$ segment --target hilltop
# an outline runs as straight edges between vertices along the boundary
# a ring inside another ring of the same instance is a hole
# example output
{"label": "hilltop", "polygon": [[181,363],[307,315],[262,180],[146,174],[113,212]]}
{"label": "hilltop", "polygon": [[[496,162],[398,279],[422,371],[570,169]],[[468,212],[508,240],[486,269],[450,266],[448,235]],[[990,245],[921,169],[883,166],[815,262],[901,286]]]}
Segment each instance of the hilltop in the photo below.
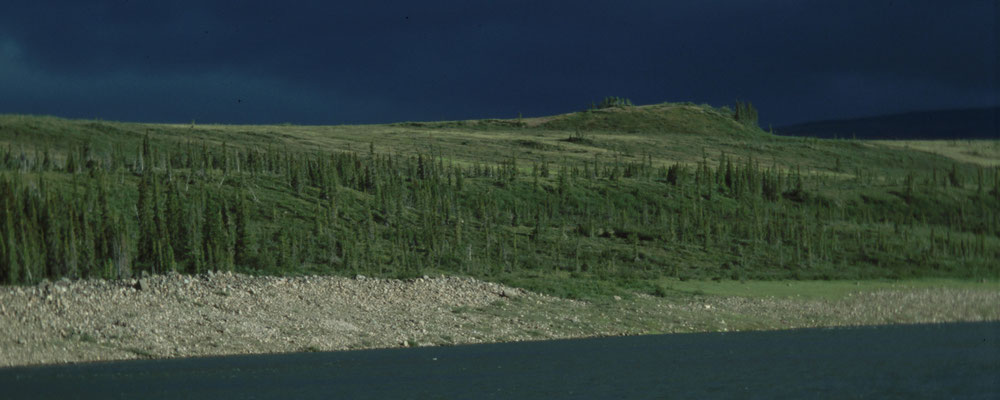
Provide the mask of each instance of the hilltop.
{"label": "hilltop", "polygon": [[130,277],[143,273],[229,271],[261,275],[358,275],[405,278],[434,273],[465,275],[564,297],[588,298],[641,292],[664,296],[671,281],[692,280],[850,279],[922,277],[1000,278],[1000,212],[998,168],[909,148],[864,141],[790,138],[767,134],[728,108],[669,103],[649,106],[616,106],[542,118],[425,122],[352,126],[147,124],[14,115],[0,116],[0,211],[5,222],[0,257],[0,283],[32,283],[62,277]]}
{"label": "hilltop", "polygon": [[661,134],[690,134],[735,137],[759,137],[765,134],[757,126],[739,122],[733,116],[733,112],[728,108],[716,108],[706,105],[697,105],[690,103],[666,103],[644,106],[610,107],[528,120],[527,125],[554,130],[602,132]]}

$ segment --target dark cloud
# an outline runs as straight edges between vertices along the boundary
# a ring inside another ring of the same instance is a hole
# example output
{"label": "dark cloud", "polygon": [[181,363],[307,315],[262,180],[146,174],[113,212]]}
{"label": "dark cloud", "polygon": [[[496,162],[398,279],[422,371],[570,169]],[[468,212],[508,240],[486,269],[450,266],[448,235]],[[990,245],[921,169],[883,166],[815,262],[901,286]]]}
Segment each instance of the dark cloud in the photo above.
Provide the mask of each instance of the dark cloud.
{"label": "dark cloud", "polygon": [[75,116],[168,121],[345,123],[516,116],[569,112],[607,95],[625,95],[640,103],[687,100],[723,104],[742,98],[756,102],[766,122],[783,123],[918,109],[997,105],[997,7],[994,2],[858,1],[827,2],[805,1],[577,2],[522,1],[502,2],[417,2],[403,1],[341,2],[205,1],[141,2],[71,2],[24,2],[8,5],[0,21],[0,112],[27,112]]}

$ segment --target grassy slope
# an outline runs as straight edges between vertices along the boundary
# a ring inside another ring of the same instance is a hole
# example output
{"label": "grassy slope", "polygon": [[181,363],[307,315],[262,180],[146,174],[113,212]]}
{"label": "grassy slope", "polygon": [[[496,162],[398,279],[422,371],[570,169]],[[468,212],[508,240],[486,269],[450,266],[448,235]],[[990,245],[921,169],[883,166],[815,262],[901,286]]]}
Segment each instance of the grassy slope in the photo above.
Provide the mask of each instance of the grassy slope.
{"label": "grassy slope", "polygon": [[[0,115],[0,144],[30,158],[47,150],[59,164],[67,152],[88,144],[98,156],[118,151],[134,156],[147,132],[155,149],[226,145],[231,149],[259,149],[306,154],[348,151],[366,155],[372,145],[377,153],[408,157],[420,154],[435,156],[437,161],[466,168],[516,159],[521,175],[508,187],[495,187],[488,178],[469,179],[468,203],[483,195],[516,204],[544,201],[556,185],[554,177],[540,180],[544,193],[530,190],[532,168],[547,162],[553,172],[591,162],[651,164],[654,170],[678,163],[694,167],[700,162],[714,168],[724,156],[739,164],[752,157],[763,168],[800,172],[809,198],[783,202],[776,213],[787,216],[786,206],[808,215],[820,209],[853,210],[873,216],[868,222],[830,220],[829,230],[846,238],[857,233],[887,235],[891,243],[933,240],[947,232],[971,243],[976,240],[975,228],[951,225],[948,215],[976,207],[992,217],[998,202],[977,189],[975,177],[982,173],[978,165],[936,154],[875,142],[778,137],[734,122],[723,110],[687,104],[662,104],[635,108],[602,110],[535,119],[463,121],[354,126],[284,126],[174,125],[71,120],[48,117]],[[672,282],[681,279],[790,277],[848,279],[871,277],[927,276],[998,277],[998,271],[953,255],[934,256],[934,268],[887,272],[885,265],[904,265],[915,260],[894,258],[891,250],[858,255],[839,248],[818,269],[788,272],[774,266],[766,246],[755,249],[749,261],[740,246],[715,243],[704,249],[689,243],[672,244],[656,238],[633,243],[631,237],[616,237],[610,225],[601,234],[574,238],[572,221],[562,221],[545,234],[536,255],[520,262],[552,264],[554,269],[497,272],[489,269],[428,267],[422,272],[467,273],[569,297],[605,295],[633,289],[655,292],[664,290],[645,278],[654,277]],[[682,211],[687,201],[702,201],[688,189],[672,189],[653,179],[578,181],[569,193],[582,208],[601,208],[601,196],[616,208],[659,202]],[[295,193],[281,179],[258,179],[253,190],[262,238],[284,223],[269,216],[282,211],[302,225],[309,225],[316,192]],[[905,207],[933,222],[911,227],[904,236],[877,216]],[[747,211],[742,199],[715,196],[700,206],[724,221]],[[342,232],[364,218],[361,206],[369,194],[347,190],[339,228]],[[580,263],[567,269],[559,266],[571,252],[588,254],[594,265],[608,261],[618,273],[581,273]],[[138,178],[123,174],[118,181],[122,208],[134,201]],[[300,269],[255,271],[271,273],[349,273],[353,271],[308,263]],[[532,230],[531,220],[500,229],[503,236],[527,238]],[[963,188],[947,188],[940,183],[952,168],[963,178]],[[981,239],[987,255],[1000,253],[1000,240],[992,233]],[[919,191],[905,202],[900,197],[907,175],[917,182]],[[64,174],[45,171],[46,178],[69,186],[72,179]],[[388,267],[366,273],[405,275]],[[415,224],[416,215],[404,211],[403,224]],[[988,189],[995,170],[986,170]],[[483,223],[466,229],[479,230],[489,224]],[[220,176],[218,187],[229,188]],[[378,249],[387,251],[391,245],[383,243]],[[643,273],[619,273],[630,268]],[[739,263],[738,274],[729,269]]]}
{"label": "grassy slope", "polygon": [[[306,152],[366,151],[372,143],[378,151],[402,155],[430,154],[463,164],[498,162],[514,157],[523,162],[520,167],[526,171],[534,161],[569,165],[598,158],[640,162],[648,154],[656,165],[668,165],[677,162],[691,164],[706,160],[714,166],[723,153],[737,158],[752,157],[766,167],[775,164],[784,169],[800,168],[803,173],[848,178],[857,170],[871,171],[883,177],[898,178],[909,171],[948,170],[954,164],[951,158],[900,148],[892,143],[845,140],[823,140],[774,136],[741,125],[725,117],[718,111],[700,106],[666,104],[625,110],[599,110],[524,121],[502,120],[484,120],[349,126],[237,125],[183,125],[106,122],[14,115],[0,115],[0,144],[35,150],[48,148],[57,153],[89,143],[96,149],[109,149],[114,145],[122,146],[126,151],[136,151],[146,131],[151,133],[154,146],[193,144],[226,144],[236,147],[263,147]],[[975,173],[972,165],[959,165],[968,174]],[[574,140],[574,135],[582,135],[582,139]]]}
{"label": "grassy slope", "polygon": [[915,150],[943,156],[960,162],[980,165],[988,167],[1000,167],[1000,140],[886,140],[884,141],[872,141],[878,145]]}

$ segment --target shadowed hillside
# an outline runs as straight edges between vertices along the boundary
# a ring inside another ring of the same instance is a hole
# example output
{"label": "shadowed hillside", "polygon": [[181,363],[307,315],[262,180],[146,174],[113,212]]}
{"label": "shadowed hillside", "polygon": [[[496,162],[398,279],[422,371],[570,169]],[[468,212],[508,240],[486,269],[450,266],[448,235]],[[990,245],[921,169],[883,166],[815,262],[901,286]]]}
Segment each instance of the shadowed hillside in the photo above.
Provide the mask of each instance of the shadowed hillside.
{"label": "shadowed hillside", "polygon": [[811,122],[775,128],[777,134],[789,136],[803,136],[827,138],[884,139],[926,140],[931,139],[1000,139],[1000,108],[987,108],[915,112],[863,118]]}

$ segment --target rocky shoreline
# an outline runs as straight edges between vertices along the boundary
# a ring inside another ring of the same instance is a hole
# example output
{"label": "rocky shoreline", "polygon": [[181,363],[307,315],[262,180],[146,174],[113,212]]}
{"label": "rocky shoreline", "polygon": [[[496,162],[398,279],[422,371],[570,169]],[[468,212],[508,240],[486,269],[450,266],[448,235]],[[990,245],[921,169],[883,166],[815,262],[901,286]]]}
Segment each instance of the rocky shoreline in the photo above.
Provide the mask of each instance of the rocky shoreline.
{"label": "rocky shoreline", "polygon": [[173,274],[115,281],[90,280],[46,282],[32,287],[0,287],[0,367],[112,360],[443,345],[653,333],[777,329],[801,327],[1000,320],[1000,291],[944,288],[862,291],[837,300],[703,296],[664,298],[643,295],[600,302],[587,302],[556,298],[471,278],[440,277],[405,280],[322,276],[300,277],[261,277],[224,273],[193,276]]}

